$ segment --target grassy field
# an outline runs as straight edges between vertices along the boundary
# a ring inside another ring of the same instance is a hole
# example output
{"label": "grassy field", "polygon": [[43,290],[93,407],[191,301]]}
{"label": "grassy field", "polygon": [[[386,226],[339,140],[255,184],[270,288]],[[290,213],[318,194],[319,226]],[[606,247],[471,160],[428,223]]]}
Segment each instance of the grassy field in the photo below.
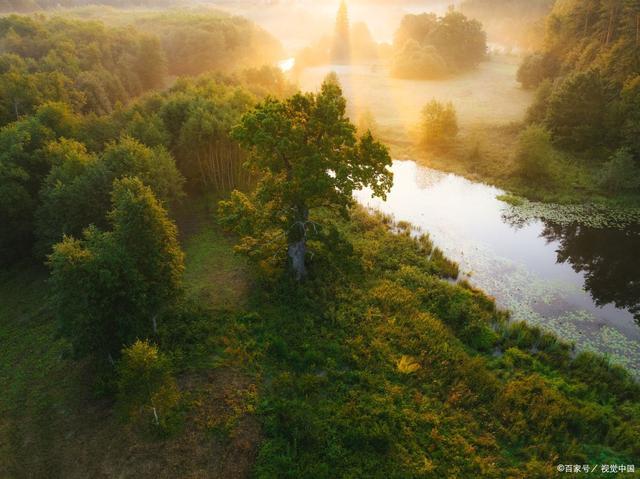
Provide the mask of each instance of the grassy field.
{"label": "grassy field", "polygon": [[385,65],[329,66],[305,69],[294,79],[303,91],[315,91],[328,73],[335,70],[340,80],[348,105],[350,115],[355,121],[364,112],[370,112],[381,130],[391,129],[395,132],[390,139],[397,141],[399,135],[405,136],[419,125],[423,106],[432,99],[444,102],[453,102],[463,129],[483,121],[492,125],[503,125],[522,120],[533,97],[531,92],[521,89],[516,79],[519,58],[514,56],[492,56],[489,61],[483,63],[475,70],[446,79],[429,81],[402,80],[391,77]]}

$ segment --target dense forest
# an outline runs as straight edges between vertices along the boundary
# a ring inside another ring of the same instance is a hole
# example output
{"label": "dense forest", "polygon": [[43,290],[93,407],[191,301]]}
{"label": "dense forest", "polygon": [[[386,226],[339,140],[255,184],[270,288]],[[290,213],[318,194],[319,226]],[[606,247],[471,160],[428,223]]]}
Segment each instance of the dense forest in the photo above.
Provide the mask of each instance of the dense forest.
{"label": "dense forest", "polygon": [[76,112],[109,113],[117,103],[124,103],[146,91],[163,86],[166,73],[166,61],[157,39],[131,30],[105,28],[102,24],[77,22],[58,18],[47,20],[43,17],[33,18],[11,16],[0,19],[1,52],[0,61],[0,124],[4,125],[34,112],[37,107],[47,102],[55,101],[67,104]]}
{"label": "dense forest", "polygon": [[[113,10],[105,21],[11,14],[0,21],[0,384],[0,478],[156,477],[287,478],[549,478],[561,464],[632,466],[640,455],[640,385],[631,373],[597,353],[581,350],[541,328],[513,320],[492,298],[472,285],[425,231],[357,204],[353,193],[365,189],[384,200],[394,184],[390,149],[367,128],[354,126],[338,75],[329,73],[316,92],[300,92],[274,64],[281,51],[278,41],[245,19],[214,14],[146,12],[115,23]],[[611,182],[630,177],[639,160],[640,99],[637,36],[629,21],[635,2],[583,11],[584,2],[559,2],[551,14],[544,50],[526,59],[518,75],[524,86],[539,90],[520,141],[521,174],[538,182],[544,177],[547,157],[566,152],[583,161],[603,162]],[[479,22],[452,10],[445,15],[406,15],[395,37],[395,74],[403,78],[439,77],[472,69],[487,57],[486,36]],[[454,105],[433,100],[422,111],[423,145],[439,153],[453,148],[460,129]],[[582,258],[578,230],[546,229],[549,242],[560,238],[563,259]],[[340,29],[336,31],[352,43],[374,44],[366,27]],[[591,279],[588,286],[636,309],[638,305]],[[590,275],[599,265],[576,260],[577,268]],[[320,50],[336,53],[333,37]]]}
{"label": "dense forest", "polygon": [[[556,4],[548,19],[544,48],[524,60],[518,73],[518,79],[525,88],[537,88],[537,98],[529,113],[529,121],[546,129],[554,145],[571,154],[583,162],[603,165],[602,186],[612,191],[635,190],[640,187],[640,116],[640,7],[636,1],[597,2],[581,2],[563,1]],[[545,165],[541,164],[537,167],[544,175]]]}
{"label": "dense forest", "polygon": [[231,16],[223,12],[207,10],[201,11],[197,10],[191,11],[182,12],[174,11],[170,13],[144,13],[131,15],[127,18],[138,30],[157,36],[168,61],[168,72],[172,75],[195,75],[209,71],[221,71],[228,72],[242,68],[258,67],[273,64],[284,57],[282,47],[277,39],[250,21],[238,16]]}

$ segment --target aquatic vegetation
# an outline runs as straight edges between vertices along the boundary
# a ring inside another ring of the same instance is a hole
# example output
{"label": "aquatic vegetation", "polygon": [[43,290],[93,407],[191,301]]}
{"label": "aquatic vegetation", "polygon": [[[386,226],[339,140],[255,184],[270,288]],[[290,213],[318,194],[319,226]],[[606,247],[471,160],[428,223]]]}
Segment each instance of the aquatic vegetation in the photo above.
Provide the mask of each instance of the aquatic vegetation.
{"label": "aquatic vegetation", "polygon": [[622,207],[618,208],[593,204],[558,204],[538,202],[519,197],[515,200],[513,196],[502,195],[497,198],[509,205],[504,209],[503,216],[504,220],[514,226],[521,226],[537,220],[547,221],[560,225],[569,225],[574,224],[594,228],[623,228],[640,223],[640,208],[630,207]]}
{"label": "aquatic vegetation", "polygon": [[524,198],[514,195],[506,193],[504,194],[498,195],[496,198],[501,201],[515,207],[520,206],[524,203]]}

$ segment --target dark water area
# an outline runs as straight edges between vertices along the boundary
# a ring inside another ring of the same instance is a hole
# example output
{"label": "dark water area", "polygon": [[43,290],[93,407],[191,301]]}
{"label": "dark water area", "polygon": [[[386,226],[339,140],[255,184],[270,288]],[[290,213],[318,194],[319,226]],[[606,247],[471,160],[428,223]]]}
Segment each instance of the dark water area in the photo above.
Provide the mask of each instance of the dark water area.
{"label": "dark water area", "polygon": [[370,192],[364,191],[356,195],[361,203],[392,215],[398,220],[408,221],[430,235],[436,245],[461,265],[461,276],[494,297],[500,307],[510,310],[514,320],[523,320],[555,333],[566,341],[574,342],[579,350],[594,350],[608,355],[612,361],[625,366],[637,376],[640,369],[640,225],[630,226],[623,229],[586,227],[575,224],[561,224],[534,218],[523,221],[511,214],[513,208],[497,198],[503,191],[497,188],[420,166],[410,161],[397,161],[393,167],[395,176],[394,187],[386,201],[371,198]]}

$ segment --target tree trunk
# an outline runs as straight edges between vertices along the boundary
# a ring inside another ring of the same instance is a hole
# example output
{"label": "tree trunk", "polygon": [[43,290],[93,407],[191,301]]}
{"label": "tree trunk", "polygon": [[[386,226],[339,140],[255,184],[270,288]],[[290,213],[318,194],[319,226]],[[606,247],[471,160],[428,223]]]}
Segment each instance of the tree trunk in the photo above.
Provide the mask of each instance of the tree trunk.
{"label": "tree trunk", "polygon": [[300,282],[306,278],[307,274],[305,262],[306,252],[306,238],[303,237],[302,239],[289,245],[288,250],[289,261],[292,272],[296,281]]}
{"label": "tree trunk", "polygon": [[292,227],[289,237],[288,253],[289,261],[289,265],[296,281],[301,282],[307,277],[306,263],[305,265],[307,248],[306,242],[307,238],[307,227],[309,212],[305,205],[301,204],[296,207],[297,215],[296,221]]}
{"label": "tree trunk", "polygon": [[606,45],[610,45],[609,44],[612,38],[613,32],[614,22],[615,10],[615,6],[611,8],[610,13],[609,22],[607,30],[606,41]]}

